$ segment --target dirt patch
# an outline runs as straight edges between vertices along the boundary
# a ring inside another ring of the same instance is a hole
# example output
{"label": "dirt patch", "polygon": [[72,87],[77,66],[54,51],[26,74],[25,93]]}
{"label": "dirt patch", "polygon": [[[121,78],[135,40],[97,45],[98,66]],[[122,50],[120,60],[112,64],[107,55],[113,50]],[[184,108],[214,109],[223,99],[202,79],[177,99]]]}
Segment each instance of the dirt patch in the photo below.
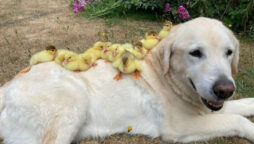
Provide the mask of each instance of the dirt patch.
{"label": "dirt patch", "polygon": [[[59,48],[69,49],[77,52],[81,52],[90,47],[94,43],[100,40],[124,43],[122,42],[131,42],[136,40],[146,31],[152,29],[157,30],[160,28],[161,24],[153,22],[145,22],[129,20],[127,19],[116,25],[112,26],[107,26],[104,19],[94,20],[88,20],[83,17],[74,15],[72,11],[69,7],[69,2],[62,0],[10,0],[8,1],[2,0],[0,4],[0,81],[0,85],[10,80],[21,70],[27,66],[28,66],[28,61],[32,54],[45,48],[46,44],[52,44]],[[153,140],[142,135],[136,136],[132,136],[124,134],[118,134],[120,135],[111,136],[104,139],[98,139],[92,140],[88,139],[81,142],[82,144],[113,143],[134,143],[138,144],[147,143],[156,143],[160,144],[164,143],[158,138]],[[238,138],[229,138],[227,139],[216,139],[209,142],[201,143],[199,144],[232,143],[248,143],[248,141]],[[241,56],[249,54],[249,49],[253,43],[248,41],[242,45],[242,51]],[[249,60],[243,57],[240,62],[242,65],[240,71],[244,71],[245,67],[250,67]],[[104,32],[106,33],[106,38],[101,35]]]}

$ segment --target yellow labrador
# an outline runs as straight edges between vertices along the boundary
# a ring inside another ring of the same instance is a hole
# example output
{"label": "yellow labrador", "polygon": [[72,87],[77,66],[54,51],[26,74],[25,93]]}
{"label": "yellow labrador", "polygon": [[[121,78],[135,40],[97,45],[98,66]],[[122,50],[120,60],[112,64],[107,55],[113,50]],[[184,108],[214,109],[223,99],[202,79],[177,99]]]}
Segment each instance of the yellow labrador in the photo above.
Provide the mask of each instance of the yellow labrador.
{"label": "yellow labrador", "polygon": [[142,79],[134,80],[128,75],[124,75],[122,81],[114,81],[113,77],[118,73],[111,65],[102,61],[98,61],[98,66],[85,72],[77,73],[66,70],[52,62],[39,64],[32,67],[31,71],[25,74],[19,74],[11,81],[0,88],[0,104],[1,109],[0,122],[0,134],[6,144],[69,144],[73,141],[78,141],[88,137],[103,137],[118,133],[128,133],[128,126],[133,127],[129,134],[144,134],[152,138],[159,137],[166,141],[181,142],[203,141],[212,138],[226,136],[238,136],[246,138],[254,142],[254,124],[243,116],[254,115],[254,98],[228,101],[235,93],[235,83],[232,77],[237,71],[239,48],[239,44],[233,33],[217,20],[206,18],[197,18],[190,21],[174,27],[168,36],[159,43],[149,54],[142,63],[143,64]]}

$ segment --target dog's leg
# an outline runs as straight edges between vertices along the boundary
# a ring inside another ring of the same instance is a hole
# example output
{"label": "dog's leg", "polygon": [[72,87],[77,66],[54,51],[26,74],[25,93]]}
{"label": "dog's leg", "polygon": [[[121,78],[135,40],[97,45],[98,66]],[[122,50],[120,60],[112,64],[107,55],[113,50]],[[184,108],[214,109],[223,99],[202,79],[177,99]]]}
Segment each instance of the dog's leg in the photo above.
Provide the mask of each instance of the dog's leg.
{"label": "dog's leg", "polygon": [[73,141],[79,130],[84,120],[79,114],[75,113],[75,110],[74,110],[69,113],[61,116],[58,116],[58,118],[54,120],[50,123],[50,125],[46,131],[45,132],[43,138],[43,144],[69,144]]}
{"label": "dog's leg", "polygon": [[183,121],[179,121],[179,120],[175,123],[173,124],[174,128],[170,130],[170,127],[167,134],[163,135],[163,139],[168,141],[181,142],[185,142],[202,141],[217,137],[233,136],[237,136],[249,139],[250,141],[254,142],[254,124],[246,118],[242,116],[238,115],[224,114],[210,114],[208,115],[194,117],[186,119]]}
{"label": "dog's leg", "polygon": [[226,102],[224,106],[225,112],[225,113],[232,114],[238,114],[244,116],[253,116],[254,114],[254,98],[242,98],[244,99],[237,100],[233,100]]}

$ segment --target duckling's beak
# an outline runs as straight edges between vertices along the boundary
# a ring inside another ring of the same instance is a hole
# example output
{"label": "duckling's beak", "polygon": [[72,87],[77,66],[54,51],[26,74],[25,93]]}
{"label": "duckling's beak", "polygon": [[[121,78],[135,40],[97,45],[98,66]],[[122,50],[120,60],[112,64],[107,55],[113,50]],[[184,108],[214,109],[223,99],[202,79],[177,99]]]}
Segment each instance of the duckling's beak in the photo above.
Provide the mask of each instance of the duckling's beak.
{"label": "duckling's beak", "polygon": [[69,63],[69,61],[68,60],[64,60],[63,63],[65,65]]}
{"label": "duckling's beak", "polygon": [[127,66],[124,66],[123,69],[125,72],[127,70]]}
{"label": "duckling's beak", "polygon": [[145,53],[143,49],[141,49],[141,53],[144,54]]}
{"label": "duckling's beak", "polygon": [[112,53],[115,58],[116,55],[116,51],[115,51]]}
{"label": "duckling's beak", "polygon": [[156,36],[156,39],[161,40],[161,37],[160,36]]}
{"label": "duckling's beak", "polygon": [[104,49],[103,51],[104,55],[107,51],[107,49]]}

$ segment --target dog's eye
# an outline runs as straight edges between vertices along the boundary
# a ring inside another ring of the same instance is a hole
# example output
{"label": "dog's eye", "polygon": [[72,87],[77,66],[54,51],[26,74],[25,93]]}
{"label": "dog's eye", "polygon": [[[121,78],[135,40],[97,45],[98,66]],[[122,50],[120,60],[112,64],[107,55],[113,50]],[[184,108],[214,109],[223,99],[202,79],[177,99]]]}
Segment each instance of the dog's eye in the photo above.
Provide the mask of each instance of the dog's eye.
{"label": "dog's eye", "polygon": [[231,50],[227,50],[226,55],[227,56],[228,56],[232,55],[233,51]]}
{"label": "dog's eye", "polygon": [[202,56],[202,52],[199,50],[196,50],[192,51],[189,53],[191,56],[201,58]]}

